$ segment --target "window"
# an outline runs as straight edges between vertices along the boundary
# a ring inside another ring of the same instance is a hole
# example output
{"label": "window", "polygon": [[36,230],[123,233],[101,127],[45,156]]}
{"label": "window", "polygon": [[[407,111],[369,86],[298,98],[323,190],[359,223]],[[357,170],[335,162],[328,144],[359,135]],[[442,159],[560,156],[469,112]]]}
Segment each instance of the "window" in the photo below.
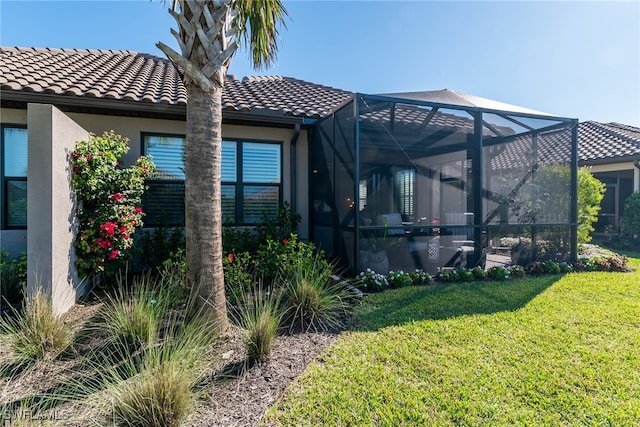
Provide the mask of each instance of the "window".
{"label": "window", "polygon": [[414,196],[415,174],[415,170],[411,169],[398,171],[396,174],[396,182],[399,198],[399,209],[401,214],[408,217],[413,216],[414,210]]}
{"label": "window", "polygon": [[[260,221],[264,212],[269,216],[275,216],[281,201],[281,144],[234,140],[223,140],[222,145],[222,158],[221,173],[222,185],[221,192],[223,220],[236,224],[254,224]],[[143,134],[143,148],[146,155],[152,156],[158,173],[158,177],[148,181],[149,188],[145,195],[146,224],[150,226],[184,226],[184,137],[175,135],[161,135]]]}
{"label": "window", "polygon": [[28,151],[27,138],[27,131],[26,127],[10,126],[2,126],[1,139],[1,153],[2,185],[0,190],[2,205],[2,229],[21,228],[26,228],[27,224],[27,155]]}
{"label": "window", "polygon": [[148,188],[144,197],[145,224],[149,226],[184,226],[184,137],[175,135],[143,135],[143,147],[145,155],[151,156],[156,166],[157,176],[153,179],[147,181]]}

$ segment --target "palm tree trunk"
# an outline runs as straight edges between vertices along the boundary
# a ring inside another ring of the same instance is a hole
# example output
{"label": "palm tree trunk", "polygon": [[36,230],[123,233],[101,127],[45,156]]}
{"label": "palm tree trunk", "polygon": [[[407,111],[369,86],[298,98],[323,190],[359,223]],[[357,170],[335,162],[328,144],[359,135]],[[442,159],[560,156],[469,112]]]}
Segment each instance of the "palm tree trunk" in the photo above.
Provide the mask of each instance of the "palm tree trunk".
{"label": "palm tree trunk", "polygon": [[197,291],[200,303],[213,305],[214,310],[207,310],[214,318],[223,333],[228,326],[222,258],[221,168],[222,124],[222,109],[221,102],[223,89],[217,85],[208,92],[191,82],[186,88],[188,93],[186,142],[188,146],[185,150],[185,211],[187,278],[187,283],[193,291]]}

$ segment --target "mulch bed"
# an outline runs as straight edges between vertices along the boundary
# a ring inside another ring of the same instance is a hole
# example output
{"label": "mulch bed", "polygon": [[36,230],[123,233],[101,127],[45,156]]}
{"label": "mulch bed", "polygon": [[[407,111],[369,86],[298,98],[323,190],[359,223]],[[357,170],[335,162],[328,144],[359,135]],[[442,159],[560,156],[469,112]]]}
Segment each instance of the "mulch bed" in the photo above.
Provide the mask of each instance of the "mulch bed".
{"label": "mulch bed", "polygon": [[[338,338],[340,332],[308,333],[279,336],[269,360],[252,366],[247,365],[240,331],[233,327],[213,351],[214,355],[202,355],[216,361],[203,374],[203,379],[195,388],[194,409],[185,422],[185,426],[256,426],[269,408],[281,398],[285,390],[319,354]],[[4,376],[0,377],[0,409],[7,404],[46,390],[71,379],[77,374],[77,360],[64,358],[56,361],[42,362],[11,378]],[[86,427],[92,425],[103,425],[104,417],[99,414],[96,406],[81,401],[67,403],[55,409],[54,414],[57,420],[50,425]],[[78,327],[95,315],[99,307],[95,304],[77,304],[65,315],[65,319]],[[0,334],[0,366],[10,361],[10,353]],[[83,342],[84,348],[91,348],[91,342]]]}

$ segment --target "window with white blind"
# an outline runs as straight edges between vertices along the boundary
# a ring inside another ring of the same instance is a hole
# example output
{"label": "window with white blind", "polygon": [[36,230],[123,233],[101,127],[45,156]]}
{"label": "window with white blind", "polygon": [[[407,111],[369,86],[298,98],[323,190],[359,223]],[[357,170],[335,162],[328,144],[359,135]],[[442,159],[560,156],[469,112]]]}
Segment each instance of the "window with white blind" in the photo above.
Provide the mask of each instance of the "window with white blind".
{"label": "window with white blind", "polygon": [[414,212],[414,197],[415,175],[415,169],[399,170],[396,174],[396,182],[398,194],[399,207],[400,213],[406,216],[412,216]]}
{"label": "window with white blind", "polygon": [[[264,214],[271,217],[276,215],[281,202],[282,149],[280,143],[259,142],[236,140],[223,140],[221,173],[222,183],[222,202],[223,220],[230,223],[251,225],[259,222]],[[146,155],[152,155],[159,176],[148,182],[149,189],[145,196],[146,224],[150,226],[184,226],[184,136],[143,134],[144,151]]]}
{"label": "window with white blind", "polygon": [[0,193],[0,198],[2,202],[2,229],[15,229],[26,228],[27,224],[27,155],[28,151],[27,136],[27,129],[22,126],[2,125],[1,130],[0,151],[1,155],[0,160],[2,179]]}

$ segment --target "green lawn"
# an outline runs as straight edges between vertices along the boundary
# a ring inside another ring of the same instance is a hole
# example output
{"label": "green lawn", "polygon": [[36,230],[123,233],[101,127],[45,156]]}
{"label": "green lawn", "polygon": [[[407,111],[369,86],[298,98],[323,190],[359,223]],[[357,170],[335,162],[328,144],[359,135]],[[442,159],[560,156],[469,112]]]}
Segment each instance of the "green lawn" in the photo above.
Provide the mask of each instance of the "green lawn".
{"label": "green lawn", "polygon": [[640,256],[630,261],[636,273],[578,273],[507,281],[406,288],[366,297],[356,316],[354,328],[342,336],[287,392],[284,399],[267,413],[267,422],[286,425],[640,425],[640,261]]}

